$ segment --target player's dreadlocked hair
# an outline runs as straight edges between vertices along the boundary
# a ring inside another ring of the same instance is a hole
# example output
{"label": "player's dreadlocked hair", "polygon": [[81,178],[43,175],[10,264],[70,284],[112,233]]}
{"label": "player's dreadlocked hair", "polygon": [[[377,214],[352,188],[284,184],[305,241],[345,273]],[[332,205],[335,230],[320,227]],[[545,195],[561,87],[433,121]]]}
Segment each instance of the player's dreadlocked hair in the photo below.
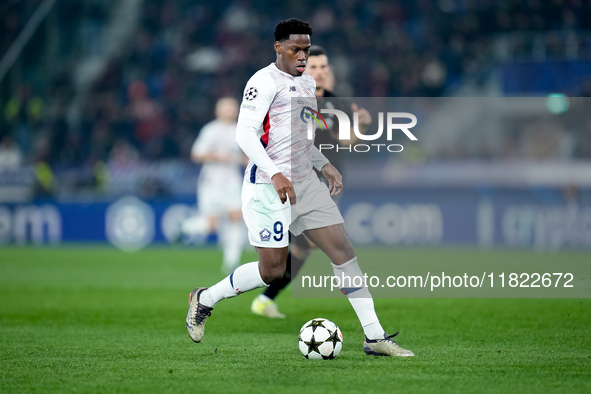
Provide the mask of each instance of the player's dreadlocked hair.
{"label": "player's dreadlocked hair", "polygon": [[316,45],[312,45],[310,48],[309,52],[309,56],[311,57],[313,56],[317,56],[326,55],[326,52],[324,48],[320,46]]}
{"label": "player's dreadlocked hair", "polygon": [[291,19],[280,21],[276,26],[274,31],[274,35],[275,41],[283,41],[289,39],[290,34],[303,34],[312,35],[313,31],[310,25],[306,22],[296,18],[291,18]]}

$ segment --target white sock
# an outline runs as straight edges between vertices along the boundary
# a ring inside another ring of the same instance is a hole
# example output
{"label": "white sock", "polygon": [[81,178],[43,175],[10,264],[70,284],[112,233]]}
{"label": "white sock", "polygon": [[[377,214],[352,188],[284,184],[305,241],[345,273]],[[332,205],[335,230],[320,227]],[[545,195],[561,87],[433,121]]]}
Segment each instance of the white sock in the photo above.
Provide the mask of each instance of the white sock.
{"label": "white sock", "polygon": [[252,262],[240,266],[230,275],[201,293],[200,299],[200,303],[209,307],[213,307],[222,299],[234,297],[242,293],[252,290],[256,288],[268,286],[261,278],[259,269],[258,262]]}
{"label": "white sock", "polygon": [[384,336],[384,331],[375,312],[373,299],[363,279],[363,274],[357,262],[357,256],[353,259],[339,266],[332,264],[334,275],[341,280],[341,284],[340,289],[347,297],[356,313],[366,335],[368,339],[382,339]]}
{"label": "white sock", "polygon": [[243,223],[228,222],[224,227],[224,234],[222,238],[223,252],[223,262],[224,268],[228,270],[227,272],[231,271],[238,267],[240,263],[240,260],[246,238],[246,232]]}
{"label": "white sock", "polygon": [[209,220],[206,216],[202,215],[195,215],[184,220],[181,224],[181,230],[183,234],[190,235],[208,235],[210,231],[209,226]]}

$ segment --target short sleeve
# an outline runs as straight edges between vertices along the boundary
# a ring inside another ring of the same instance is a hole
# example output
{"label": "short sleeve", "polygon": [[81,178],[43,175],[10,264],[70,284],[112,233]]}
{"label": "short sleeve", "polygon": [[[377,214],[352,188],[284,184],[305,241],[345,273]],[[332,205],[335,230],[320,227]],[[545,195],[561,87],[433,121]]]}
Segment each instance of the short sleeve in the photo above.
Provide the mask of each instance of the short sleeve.
{"label": "short sleeve", "polygon": [[211,146],[215,143],[215,131],[213,125],[210,123],[203,127],[197,138],[193,144],[190,152],[194,155],[199,155],[199,156],[207,154],[211,150]]}

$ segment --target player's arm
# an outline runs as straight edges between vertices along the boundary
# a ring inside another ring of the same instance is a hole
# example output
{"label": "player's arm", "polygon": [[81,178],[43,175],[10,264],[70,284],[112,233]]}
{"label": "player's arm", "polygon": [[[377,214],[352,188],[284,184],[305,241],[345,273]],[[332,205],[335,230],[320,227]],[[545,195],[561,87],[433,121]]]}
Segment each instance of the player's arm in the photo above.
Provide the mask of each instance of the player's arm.
{"label": "player's arm", "polygon": [[[245,91],[245,97],[241,106],[236,132],[236,141],[242,150],[257,167],[271,178],[275,189],[282,203],[285,203],[289,198],[291,206],[296,203],[296,197],[291,183],[280,171],[267,154],[260,141],[263,120],[266,115],[275,96],[275,85],[270,76],[259,76],[255,75],[247,84]],[[253,98],[251,94],[247,100],[247,92],[252,91],[251,88],[256,88],[256,93]]]}
{"label": "player's arm", "polygon": [[191,160],[196,163],[215,162],[227,162],[231,161],[229,155],[223,155],[210,152],[203,154],[199,154],[191,152]]}
{"label": "player's arm", "polygon": [[274,187],[282,203],[285,203],[289,197],[291,205],[295,204],[295,195],[290,181],[281,173],[279,169],[268,156],[259,139],[258,130],[261,129],[262,123],[251,119],[243,119],[239,118],[238,121],[236,140],[239,146],[254,164],[257,165],[258,169],[266,173],[272,179]]}
{"label": "player's arm", "polygon": [[[370,113],[364,108],[360,108],[354,101],[351,105],[351,114],[357,113],[358,117],[359,132],[364,135],[372,122],[372,118]],[[351,133],[351,139],[346,141],[340,141],[341,145],[350,145],[356,143],[359,139],[353,129],[353,125],[352,124]],[[352,115],[349,119],[353,119]]]}
{"label": "player's arm", "polygon": [[319,171],[321,171],[324,176],[327,180],[329,184],[329,190],[331,195],[337,195],[341,192],[343,187],[342,176],[340,173],[328,160],[315,146],[312,146],[310,153],[311,153],[311,160],[314,167]]}
{"label": "player's arm", "polygon": [[347,99],[333,98],[334,101],[338,109],[346,113],[351,121],[351,130],[349,139],[339,139],[338,127],[330,132],[329,135],[335,142],[341,146],[348,146],[356,143],[359,139],[354,131],[353,116],[356,112],[358,117],[359,134],[365,134],[372,122],[372,116],[365,108],[361,108],[354,102],[352,102]]}
{"label": "player's arm", "polygon": [[[365,134],[369,126],[372,122],[372,118],[370,113],[364,108],[361,108],[354,102],[350,104],[350,111],[347,111],[350,119],[353,120],[353,114],[357,112],[358,118],[358,128],[360,134]],[[342,146],[348,146],[356,143],[359,139],[357,135],[354,130],[354,125],[352,122],[351,127],[351,132],[350,134],[351,138],[347,140],[338,140],[338,143]]]}
{"label": "player's arm", "polygon": [[201,154],[191,153],[191,160],[196,163],[214,162],[227,163],[231,161],[230,155],[224,154],[219,154],[210,152],[205,154]]}

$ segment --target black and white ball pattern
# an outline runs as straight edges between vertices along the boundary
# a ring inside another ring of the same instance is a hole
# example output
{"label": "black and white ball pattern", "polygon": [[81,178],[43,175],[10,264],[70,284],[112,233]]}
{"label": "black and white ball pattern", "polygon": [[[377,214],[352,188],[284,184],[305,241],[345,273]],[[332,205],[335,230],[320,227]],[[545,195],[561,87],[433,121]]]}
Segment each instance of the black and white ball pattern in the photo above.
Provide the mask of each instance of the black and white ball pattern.
{"label": "black and white ball pattern", "polygon": [[245,92],[244,97],[247,101],[251,101],[255,99],[257,97],[258,93],[258,91],[256,87],[252,86],[252,87],[247,88]]}
{"label": "black and white ball pattern", "polygon": [[299,348],[305,358],[312,359],[332,359],[338,356],[342,348],[343,338],[341,331],[337,325],[328,319],[320,318],[316,318],[305,323],[300,330],[299,338]]}

